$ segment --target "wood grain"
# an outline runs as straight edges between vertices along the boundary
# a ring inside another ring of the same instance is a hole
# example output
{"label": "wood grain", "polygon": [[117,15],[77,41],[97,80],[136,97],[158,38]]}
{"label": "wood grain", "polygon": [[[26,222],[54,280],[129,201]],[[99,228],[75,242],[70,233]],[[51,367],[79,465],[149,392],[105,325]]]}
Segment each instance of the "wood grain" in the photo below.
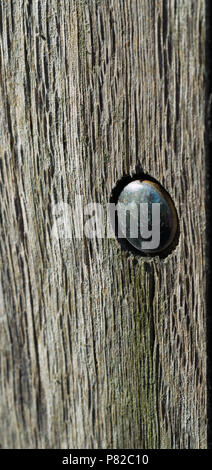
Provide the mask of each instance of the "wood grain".
{"label": "wood grain", "polygon": [[[4,448],[206,448],[206,347],[205,302],[206,269],[205,252],[205,151],[204,146],[205,116],[205,0],[92,0],[1,0],[0,7],[0,226],[1,233],[0,256],[1,269],[0,364],[0,443]],[[116,239],[79,239],[73,238],[56,240],[53,234],[56,204],[63,202],[69,204],[72,215],[76,195],[82,195],[83,203],[96,202],[106,205],[115,184],[123,175],[135,173],[139,168],[158,180],[174,199],[180,222],[180,238],[177,248],[166,258],[142,258],[123,251]]]}

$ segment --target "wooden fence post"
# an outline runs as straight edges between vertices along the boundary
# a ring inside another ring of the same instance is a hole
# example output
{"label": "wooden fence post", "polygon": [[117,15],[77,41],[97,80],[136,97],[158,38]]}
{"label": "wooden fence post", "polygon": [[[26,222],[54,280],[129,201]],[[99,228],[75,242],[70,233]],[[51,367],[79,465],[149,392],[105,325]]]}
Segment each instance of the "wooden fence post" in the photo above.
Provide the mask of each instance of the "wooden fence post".
{"label": "wooden fence post", "polygon": [[[0,372],[0,443],[3,448],[203,448],[207,447],[206,372],[206,296],[205,125],[205,1],[181,0],[33,0],[2,0],[0,4],[0,257],[1,274],[0,293]],[[136,172],[138,168],[157,179],[171,195],[177,208],[180,226],[179,244],[167,258],[136,256],[121,249],[117,240],[112,238],[77,238],[72,219],[77,197],[81,196],[83,207],[92,201],[106,206],[110,199],[111,192],[119,179]],[[57,229],[64,232],[69,228],[71,237],[56,237]]]}

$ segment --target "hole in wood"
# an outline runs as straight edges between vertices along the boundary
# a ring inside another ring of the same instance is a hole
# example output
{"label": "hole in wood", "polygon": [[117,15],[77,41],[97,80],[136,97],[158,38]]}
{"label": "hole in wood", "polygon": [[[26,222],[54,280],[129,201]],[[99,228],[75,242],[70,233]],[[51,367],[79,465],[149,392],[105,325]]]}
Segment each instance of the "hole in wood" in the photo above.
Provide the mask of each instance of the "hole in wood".
{"label": "hole in wood", "polygon": [[144,173],[140,173],[132,176],[125,176],[118,181],[112,192],[110,200],[111,206],[110,213],[111,223],[117,239],[123,249],[136,255],[147,256],[159,256],[163,259],[176,248],[179,238],[179,221],[176,209],[173,201],[171,197],[162,185],[154,178]]}

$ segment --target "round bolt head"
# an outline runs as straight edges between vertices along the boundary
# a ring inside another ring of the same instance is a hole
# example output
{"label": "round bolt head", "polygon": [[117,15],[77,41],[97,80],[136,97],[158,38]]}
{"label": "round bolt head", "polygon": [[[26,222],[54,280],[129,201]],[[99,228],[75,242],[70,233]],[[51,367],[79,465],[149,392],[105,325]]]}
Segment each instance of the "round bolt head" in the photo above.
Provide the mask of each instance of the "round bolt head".
{"label": "round bolt head", "polygon": [[159,254],[170,248],[173,244],[176,237],[178,226],[178,219],[176,210],[173,201],[166,191],[158,184],[149,180],[134,179],[124,187],[119,195],[116,206],[118,219],[118,238],[124,238],[137,250],[151,255]]}

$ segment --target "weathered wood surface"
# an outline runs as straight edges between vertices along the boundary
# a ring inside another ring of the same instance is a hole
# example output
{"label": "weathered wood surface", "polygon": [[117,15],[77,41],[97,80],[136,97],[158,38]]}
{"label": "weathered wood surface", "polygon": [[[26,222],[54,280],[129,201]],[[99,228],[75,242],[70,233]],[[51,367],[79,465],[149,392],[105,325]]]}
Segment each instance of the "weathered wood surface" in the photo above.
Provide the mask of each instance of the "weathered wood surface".
{"label": "weathered wood surface", "polygon": [[[205,56],[205,0],[152,0],[33,0],[1,0],[0,7],[0,112],[1,237],[0,258],[1,262],[0,371],[0,442],[2,447],[19,448],[84,448],[206,448],[206,343],[205,310],[205,162],[204,137],[205,91],[204,78]],[[55,222],[55,204],[63,201],[73,206],[76,194],[82,194],[84,203],[95,202],[106,204],[118,179],[134,172],[138,166],[162,183],[174,200],[180,218],[180,239],[176,250],[165,259],[137,257],[122,251],[117,241],[112,239],[55,240],[52,232]]]}

